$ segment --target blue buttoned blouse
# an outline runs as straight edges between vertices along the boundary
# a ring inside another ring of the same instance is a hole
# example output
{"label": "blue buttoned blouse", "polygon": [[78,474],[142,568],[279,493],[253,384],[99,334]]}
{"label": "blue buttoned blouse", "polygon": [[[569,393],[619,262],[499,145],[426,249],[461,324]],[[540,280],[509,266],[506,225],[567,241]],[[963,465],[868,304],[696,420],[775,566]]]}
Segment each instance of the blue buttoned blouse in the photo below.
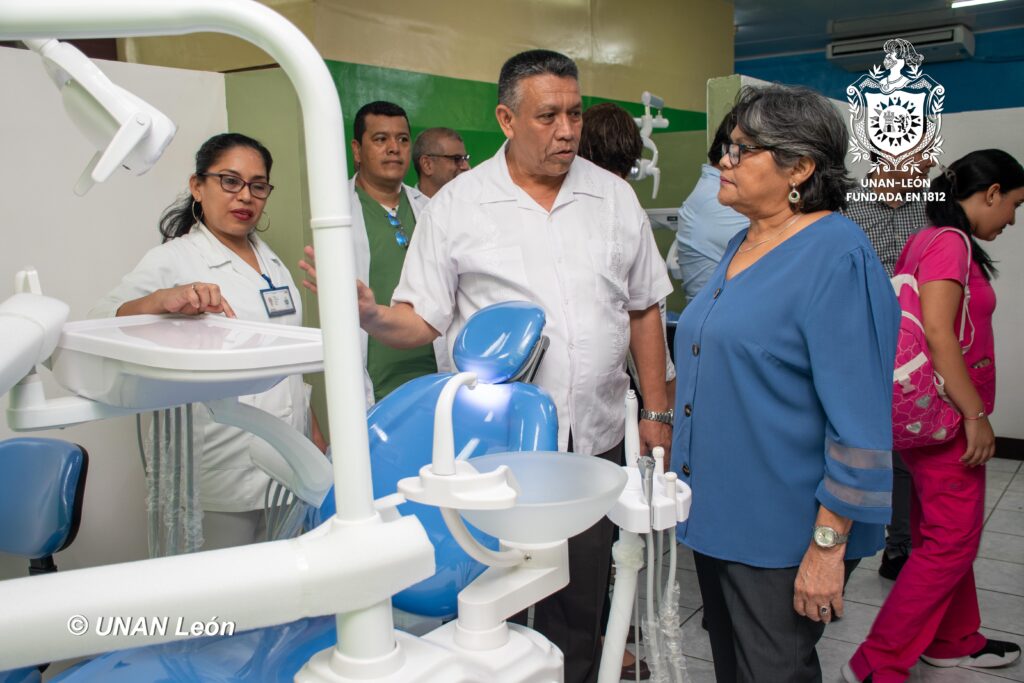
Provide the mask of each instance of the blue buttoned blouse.
{"label": "blue buttoned blouse", "polygon": [[678,540],[705,555],[759,567],[776,568],[797,566],[807,550],[819,505],[855,521],[846,558],[868,557],[882,546],[884,525],[890,520],[891,474],[891,392],[899,309],[890,281],[862,230],[847,218],[833,212],[775,247],[757,262],[727,281],[726,269],[747,231],[735,235],[713,276],[680,317],[674,344],[678,375],[672,465],[693,491],[690,518],[678,527]]}

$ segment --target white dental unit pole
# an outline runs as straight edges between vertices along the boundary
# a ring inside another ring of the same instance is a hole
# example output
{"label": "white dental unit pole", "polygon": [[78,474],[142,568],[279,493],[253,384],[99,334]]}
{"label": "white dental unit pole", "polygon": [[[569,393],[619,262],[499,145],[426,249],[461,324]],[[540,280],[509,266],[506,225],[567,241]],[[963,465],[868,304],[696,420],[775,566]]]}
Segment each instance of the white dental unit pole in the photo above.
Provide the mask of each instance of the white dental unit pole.
{"label": "white dental unit pole", "polygon": [[[691,494],[689,487],[673,473],[664,473],[663,448],[655,447],[651,455],[641,455],[637,421],[637,398],[631,390],[625,398],[626,418],[625,445],[627,486],[608,516],[620,529],[619,539],[612,548],[616,577],[597,683],[613,683],[618,680],[638,582],[638,573],[643,566],[646,547],[646,610],[643,635],[645,650],[653,681],[684,683],[689,681],[682,652],[677,619],[672,608],[678,597],[675,578],[676,561],[674,531],[677,522],[688,519]],[[664,587],[656,578],[661,566],[660,536],[669,531],[670,564]],[[657,611],[654,606],[659,600],[669,608]],[[667,632],[663,630],[664,623],[671,623]]]}
{"label": "white dental unit pole", "polygon": [[[373,506],[362,377],[363,373],[354,281],[355,275],[349,196],[345,191],[347,176],[343,123],[337,89],[319,53],[297,28],[275,12],[252,0],[92,0],[86,4],[77,0],[0,0],[0,39],[125,37],[217,32],[234,35],[258,46],[276,60],[291,80],[300,102],[304,125],[312,226],[318,262],[319,307],[323,337],[329,432],[346,446],[335,450],[334,465],[337,516],[333,524],[354,525],[381,522]],[[389,598],[363,610],[338,615],[338,653],[356,669],[361,661],[375,660],[378,666],[396,650]]]}

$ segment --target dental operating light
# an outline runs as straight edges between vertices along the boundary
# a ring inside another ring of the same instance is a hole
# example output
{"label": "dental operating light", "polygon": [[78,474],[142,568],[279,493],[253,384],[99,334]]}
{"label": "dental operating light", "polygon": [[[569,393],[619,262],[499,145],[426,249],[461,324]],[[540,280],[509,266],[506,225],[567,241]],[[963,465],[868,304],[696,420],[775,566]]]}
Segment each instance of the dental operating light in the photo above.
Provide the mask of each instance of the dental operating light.
{"label": "dental operating light", "polygon": [[97,150],[74,187],[75,194],[82,196],[96,183],[107,181],[119,166],[135,175],[144,174],[157,162],[176,133],[176,126],[167,116],[140,98],[115,84],[88,58],[74,46],[54,39],[24,40],[27,46],[41,56],[45,70],[60,92],[68,116]]}
{"label": "dental operating light", "polygon": [[[644,105],[644,114],[640,117],[633,117],[639,129],[644,148],[652,151],[652,157],[638,159],[629,176],[629,180],[638,181],[650,177],[654,178],[653,183],[652,198],[656,198],[660,183],[661,169],[657,166],[659,155],[657,147],[651,138],[654,129],[663,129],[668,127],[669,121],[661,114],[664,107],[664,99],[644,90],[641,101]],[[652,115],[651,111],[652,107],[657,110],[656,115]]]}

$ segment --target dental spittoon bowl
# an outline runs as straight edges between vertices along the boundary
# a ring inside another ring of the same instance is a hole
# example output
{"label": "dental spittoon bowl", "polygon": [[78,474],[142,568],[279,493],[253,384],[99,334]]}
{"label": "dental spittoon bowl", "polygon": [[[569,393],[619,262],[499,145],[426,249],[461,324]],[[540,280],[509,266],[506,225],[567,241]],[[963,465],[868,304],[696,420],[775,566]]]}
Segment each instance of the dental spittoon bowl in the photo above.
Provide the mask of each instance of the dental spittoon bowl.
{"label": "dental spittoon bowl", "polygon": [[627,476],[620,466],[599,457],[549,451],[499,453],[474,457],[470,462],[479,472],[489,472],[502,465],[508,466],[519,485],[520,494],[514,507],[500,510],[459,510],[466,520],[484,532],[508,542],[522,544],[544,544],[557,542],[581,533],[598,521],[611,508],[626,484]]}

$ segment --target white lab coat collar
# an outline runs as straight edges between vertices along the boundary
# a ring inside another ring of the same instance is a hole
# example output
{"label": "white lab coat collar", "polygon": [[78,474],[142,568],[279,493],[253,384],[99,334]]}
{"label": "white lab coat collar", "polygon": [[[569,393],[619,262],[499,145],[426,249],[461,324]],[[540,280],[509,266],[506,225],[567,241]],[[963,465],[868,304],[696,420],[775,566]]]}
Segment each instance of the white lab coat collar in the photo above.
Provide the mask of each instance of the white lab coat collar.
{"label": "white lab coat collar", "polygon": [[[366,230],[360,198],[355,188],[356,173],[349,181],[350,205],[352,224],[352,236],[356,274],[357,278],[368,285],[371,258],[368,237]],[[403,183],[402,188],[405,192],[417,222],[429,198],[419,190]],[[447,352],[442,336],[434,344],[436,360],[441,363]],[[367,363],[368,341],[367,333],[360,328],[361,345],[364,369]],[[373,404],[373,388],[367,373],[365,377],[368,405]]]}
{"label": "white lab coat collar", "polygon": [[[355,187],[356,174],[349,181],[349,186],[353,236],[355,254],[356,276],[366,284],[369,280],[370,256],[369,243],[362,211],[361,201]],[[417,189],[403,183],[402,188],[405,192],[417,221],[429,198]]]}
{"label": "white lab coat collar", "polygon": [[[210,268],[214,268],[229,264],[238,271],[247,274],[260,275],[237,254],[228,249],[202,221],[195,225],[189,234],[195,234],[195,239],[206,243],[199,251],[202,258]],[[250,233],[249,240],[252,244],[264,267],[268,268],[272,262],[275,271],[266,273],[274,281],[279,280],[280,270],[284,265],[279,257],[254,233]]]}
{"label": "white lab coat collar", "polygon": [[[414,215],[418,220],[418,215],[430,198],[425,195],[417,186],[412,186],[402,183],[402,188],[405,192],[409,200],[413,210]],[[352,196],[358,198],[356,191],[355,181],[358,176],[358,172],[349,179],[349,189]],[[355,204],[353,207],[353,214],[355,214]],[[354,215],[352,220],[355,221]]]}
{"label": "white lab coat collar", "polygon": [[[244,272],[252,270],[250,266],[244,263],[239,256],[232,251],[217,238],[204,223],[199,222],[193,228],[190,234],[195,234],[195,240],[204,240],[206,244],[198,250],[207,266],[214,268],[230,263],[235,265]],[[274,263],[279,266],[283,265],[279,258],[255,233],[248,235],[260,259],[265,264]],[[241,268],[243,264],[245,268]]]}

